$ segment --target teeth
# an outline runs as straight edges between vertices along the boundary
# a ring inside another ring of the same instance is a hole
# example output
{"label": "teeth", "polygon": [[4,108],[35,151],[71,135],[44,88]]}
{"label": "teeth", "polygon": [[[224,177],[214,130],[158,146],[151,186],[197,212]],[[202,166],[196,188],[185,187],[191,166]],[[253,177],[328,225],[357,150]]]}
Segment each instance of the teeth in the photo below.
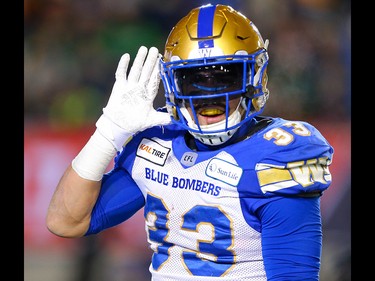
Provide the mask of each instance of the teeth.
{"label": "teeth", "polygon": [[222,110],[214,108],[209,108],[211,109],[205,109],[200,112],[201,115],[211,116],[223,114],[225,112]]}

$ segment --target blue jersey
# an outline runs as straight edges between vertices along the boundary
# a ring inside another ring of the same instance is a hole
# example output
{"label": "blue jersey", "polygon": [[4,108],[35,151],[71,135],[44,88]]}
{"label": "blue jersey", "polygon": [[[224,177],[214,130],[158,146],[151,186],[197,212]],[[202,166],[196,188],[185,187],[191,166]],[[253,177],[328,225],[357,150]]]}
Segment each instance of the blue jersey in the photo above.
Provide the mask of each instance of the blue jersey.
{"label": "blue jersey", "polygon": [[216,150],[197,151],[186,144],[186,132],[173,125],[150,128],[136,135],[125,146],[122,152],[116,157],[114,169],[104,176],[101,193],[93,211],[90,227],[86,235],[99,232],[126,220],[144,206],[145,227],[150,248],[154,251],[150,268],[153,280],[237,280],[249,280],[253,281],[270,280],[318,280],[322,239],[319,201],[321,195],[331,182],[329,168],[334,150],[315,127],[306,122],[285,120],[280,118],[268,118],[268,125],[237,142]]}

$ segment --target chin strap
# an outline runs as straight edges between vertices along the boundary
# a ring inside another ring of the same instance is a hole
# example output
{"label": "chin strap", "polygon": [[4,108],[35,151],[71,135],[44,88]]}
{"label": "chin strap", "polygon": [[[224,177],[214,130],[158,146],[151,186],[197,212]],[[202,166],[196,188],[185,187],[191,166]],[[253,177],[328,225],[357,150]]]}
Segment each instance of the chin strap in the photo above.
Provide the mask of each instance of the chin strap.
{"label": "chin strap", "polygon": [[218,133],[217,133],[214,135],[200,134],[188,131],[195,137],[193,138],[195,138],[201,142],[206,145],[213,146],[219,145],[224,143],[228,141],[233,135],[237,130],[239,128],[235,128],[235,129],[229,131]]}
{"label": "chin strap", "polygon": [[[236,131],[237,131],[238,127],[227,131],[224,131],[216,133],[200,133],[189,131],[195,138],[204,144],[212,146],[219,145],[224,143],[230,139]],[[238,108],[228,117],[228,127],[231,127],[237,124],[241,121],[241,115]],[[205,126],[200,126],[209,131],[217,130],[221,128],[225,128],[226,119],[217,123]],[[194,128],[198,128],[197,127],[194,123]]]}
{"label": "chin strap", "polygon": [[[213,124],[207,125],[201,125],[200,128],[203,132],[208,132],[206,133],[202,133],[196,132],[189,130],[190,133],[198,140],[204,144],[211,146],[219,145],[224,143],[230,139],[236,131],[237,131],[238,127],[230,130],[225,131],[226,123],[226,119],[221,121]],[[228,118],[228,123],[227,127],[232,127],[238,124],[241,120],[242,115],[240,111],[242,103],[243,97],[239,102],[236,109]],[[188,127],[194,130],[199,130],[198,126],[194,122],[185,106],[180,108],[182,114],[185,118],[187,122]],[[220,132],[214,133],[209,133],[217,130],[221,130]]]}

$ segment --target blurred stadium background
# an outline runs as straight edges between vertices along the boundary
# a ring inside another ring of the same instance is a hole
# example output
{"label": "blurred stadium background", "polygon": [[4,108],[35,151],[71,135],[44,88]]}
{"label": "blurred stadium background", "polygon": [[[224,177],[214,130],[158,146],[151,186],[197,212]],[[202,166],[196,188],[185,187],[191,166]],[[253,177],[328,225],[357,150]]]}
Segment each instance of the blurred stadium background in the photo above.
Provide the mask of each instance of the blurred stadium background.
{"label": "blurred stadium background", "polygon": [[[49,200],[57,183],[65,168],[95,130],[95,123],[107,101],[114,81],[114,72],[120,57],[124,52],[129,52],[133,58],[140,45],[155,46],[162,50],[170,29],[191,8],[208,2],[203,1],[131,0],[24,0],[24,208],[24,281],[150,281],[148,266],[151,252],[147,247],[141,212],[125,223],[94,237],[77,239],[66,239],[55,237],[47,231],[44,220]],[[333,183],[322,199],[323,226],[324,230],[321,281],[351,281],[351,30],[351,0],[245,0],[239,1],[220,1],[236,8],[253,20],[265,39],[270,38],[269,88],[271,93],[264,114],[308,121],[320,129],[335,149],[334,161],[331,168]],[[162,90],[154,106],[164,105],[164,98]]]}

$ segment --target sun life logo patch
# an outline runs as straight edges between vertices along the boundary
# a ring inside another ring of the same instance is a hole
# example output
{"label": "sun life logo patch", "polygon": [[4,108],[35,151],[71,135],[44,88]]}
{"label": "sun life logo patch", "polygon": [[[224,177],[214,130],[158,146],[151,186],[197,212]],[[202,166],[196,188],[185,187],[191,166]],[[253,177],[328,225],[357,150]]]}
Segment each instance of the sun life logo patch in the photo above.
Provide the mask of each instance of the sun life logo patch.
{"label": "sun life logo patch", "polygon": [[221,159],[217,158],[212,158],[214,159],[211,159],[206,168],[206,174],[207,176],[223,182],[233,186],[237,186],[239,182],[243,172],[242,168],[236,165]]}

